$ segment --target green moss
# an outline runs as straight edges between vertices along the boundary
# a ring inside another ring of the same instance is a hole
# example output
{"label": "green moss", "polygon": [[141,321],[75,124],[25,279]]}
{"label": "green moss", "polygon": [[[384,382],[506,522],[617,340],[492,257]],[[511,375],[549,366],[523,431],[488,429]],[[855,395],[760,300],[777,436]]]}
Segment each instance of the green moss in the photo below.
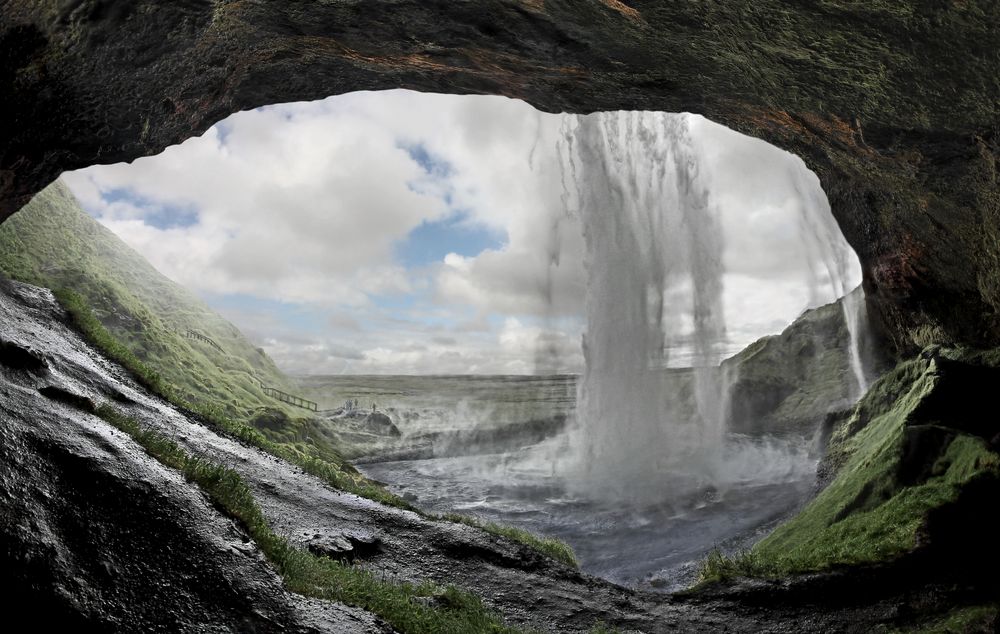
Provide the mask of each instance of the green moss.
{"label": "green moss", "polygon": [[956,609],[946,615],[915,629],[907,630],[912,634],[970,634],[976,632],[995,632],[996,625],[1000,619],[1000,608],[996,605],[984,605],[980,606],[963,607]]}
{"label": "green moss", "polygon": [[929,511],[956,500],[963,487],[978,478],[1000,476],[1000,459],[982,438],[961,431],[959,421],[940,420],[940,412],[926,406],[934,392],[940,389],[941,375],[936,360],[920,358],[902,364],[875,385],[832,438],[829,459],[837,476],[803,511],[776,530],[745,555],[727,560],[717,554],[709,557],[704,566],[703,579],[721,579],[739,575],[772,576],[825,569],[837,565],[879,562],[895,557],[915,548],[917,532],[923,525]]}
{"label": "green moss", "polygon": [[383,618],[397,631],[408,634],[467,633],[515,633],[514,629],[504,625],[499,617],[485,608],[479,598],[451,586],[443,587],[428,583],[418,585],[387,582],[366,571],[306,552],[291,545],[288,540],[274,533],[268,524],[250,489],[237,472],[227,467],[186,454],[179,446],[160,434],[141,427],[137,421],[106,405],[98,408],[98,415],[133,438],[151,455],[164,464],[180,471],[188,481],[195,483],[208,494],[218,507],[244,527],[279,573],[290,590],[305,595],[361,607]]}
{"label": "green moss", "polygon": [[468,525],[485,531],[523,544],[554,559],[574,568],[579,568],[579,562],[572,548],[563,541],[553,538],[543,537],[520,528],[482,521],[476,518],[455,513],[447,513],[436,519]]}

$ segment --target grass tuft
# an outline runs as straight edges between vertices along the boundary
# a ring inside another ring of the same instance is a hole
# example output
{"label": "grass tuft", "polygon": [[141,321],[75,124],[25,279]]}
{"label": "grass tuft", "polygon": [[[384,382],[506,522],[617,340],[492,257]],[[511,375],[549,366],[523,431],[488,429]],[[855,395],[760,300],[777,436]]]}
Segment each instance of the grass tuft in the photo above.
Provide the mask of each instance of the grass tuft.
{"label": "grass tuft", "polygon": [[381,617],[396,630],[405,634],[463,634],[467,633],[514,634],[518,631],[505,625],[499,617],[484,606],[478,597],[451,586],[444,587],[429,583],[415,584],[390,582],[378,578],[370,572],[296,548],[270,528],[250,489],[240,475],[232,469],[188,454],[175,443],[157,432],[142,427],[136,420],[105,404],[98,408],[97,415],[130,436],[158,461],[181,472],[187,480],[198,485],[221,510],[241,523],[282,577],[288,589],[299,594],[358,606]]}
{"label": "grass tuft", "polygon": [[453,513],[446,513],[436,519],[468,525],[485,531],[526,545],[531,548],[573,568],[579,568],[579,562],[572,548],[561,540],[540,536],[524,529],[490,522],[485,522],[474,517]]}
{"label": "grass tuft", "polygon": [[1000,606],[994,604],[957,608],[937,619],[914,630],[911,630],[911,634],[967,634],[973,632],[995,632],[997,627],[1000,623]]}
{"label": "grass tuft", "polygon": [[768,578],[780,576],[780,569],[773,563],[752,550],[743,551],[728,556],[718,549],[713,549],[700,564],[698,575],[698,585],[729,581],[742,577],[749,577]]}

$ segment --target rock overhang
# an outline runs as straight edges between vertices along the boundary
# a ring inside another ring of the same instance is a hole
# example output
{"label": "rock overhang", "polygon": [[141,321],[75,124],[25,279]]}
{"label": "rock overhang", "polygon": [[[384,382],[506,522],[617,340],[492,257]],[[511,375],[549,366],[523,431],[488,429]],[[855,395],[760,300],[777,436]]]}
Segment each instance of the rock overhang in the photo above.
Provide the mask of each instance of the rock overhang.
{"label": "rock overhang", "polygon": [[10,215],[65,169],[136,159],[200,133],[232,112],[278,102],[315,99],[351,91],[396,88],[463,94],[496,94],[524,100],[544,111],[651,110],[695,112],[800,155],[819,176],[840,226],[861,259],[870,311],[890,346],[904,355],[929,342],[1000,346],[1000,198],[997,181],[1000,134],[1000,10],[995,3],[859,3],[837,0],[816,4],[705,2],[518,0],[269,3],[192,0],[177,2],[84,0],[28,4],[0,1],[0,76],[13,122],[0,135],[0,218]]}

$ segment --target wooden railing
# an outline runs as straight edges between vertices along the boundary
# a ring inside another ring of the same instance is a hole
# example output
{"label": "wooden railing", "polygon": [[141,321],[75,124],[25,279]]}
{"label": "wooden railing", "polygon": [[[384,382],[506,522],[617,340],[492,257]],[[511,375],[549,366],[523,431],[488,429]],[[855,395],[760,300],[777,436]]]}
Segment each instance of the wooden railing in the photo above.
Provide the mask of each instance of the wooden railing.
{"label": "wooden railing", "polygon": [[263,387],[263,392],[268,396],[282,402],[305,409],[315,412],[318,411],[318,404],[303,398],[295,396],[274,388],[268,387]]}
{"label": "wooden railing", "polygon": [[[249,378],[261,388],[264,394],[281,402],[315,412],[318,411],[318,403],[290,394],[278,389],[266,386],[262,380],[253,374],[248,374]],[[222,347],[212,339],[202,334],[192,330],[188,330],[183,334],[188,338],[198,340],[209,344],[220,352],[225,353]]]}
{"label": "wooden railing", "polygon": [[188,338],[198,340],[206,343],[210,345],[216,349],[220,352],[225,352],[221,346],[216,342],[210,338],[200,333],[191,330],[187,330],[184,336]]}

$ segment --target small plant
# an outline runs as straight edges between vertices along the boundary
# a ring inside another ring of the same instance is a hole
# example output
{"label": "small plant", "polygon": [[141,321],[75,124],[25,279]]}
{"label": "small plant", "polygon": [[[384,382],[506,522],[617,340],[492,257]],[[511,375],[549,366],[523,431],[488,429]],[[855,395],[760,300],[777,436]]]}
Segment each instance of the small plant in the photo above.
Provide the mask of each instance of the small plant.
{"label": "small plant", "polygon": [[741,577],[754,577],[763,578],[779,576],[781,572],[773,563],[763,558],[752,550],[743,551],[732,555],[727,555],[717,548],[714,548],[701,563],[698,573],[698,585],[729,581]]}
{"label": "small plant", "polygon": [[607,625],[604,621],[597,621],[588,632],[588,634],[620,634],[620,630],[612,626]]}
{"label": "small plant", "polygon": [[930,622],[909,631],[913,634],[964,634],[970,632],[994,632],[1000,623],[1000,606],[993,604],[989,605],[960,607]]}

